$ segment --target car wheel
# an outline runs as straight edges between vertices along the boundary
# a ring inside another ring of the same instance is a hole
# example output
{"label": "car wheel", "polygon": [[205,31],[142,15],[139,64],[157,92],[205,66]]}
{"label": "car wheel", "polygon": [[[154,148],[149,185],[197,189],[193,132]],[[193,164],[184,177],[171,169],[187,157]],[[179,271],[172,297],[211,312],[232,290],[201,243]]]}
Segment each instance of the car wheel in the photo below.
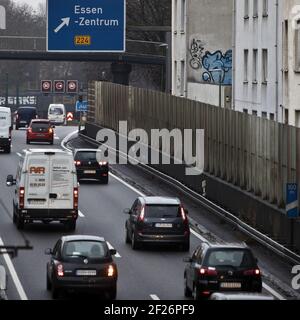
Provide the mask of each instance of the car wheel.
{"label": "car wheel", "polygon": [[15,127],[15,130],[19,130],[19,126],[17,124]]}
{"label": "car wheel", "polygon": [[139,243],[136,239],[135,233],[133,231],[131,239],[131,246],[133,250],[138,250],[140,248],[140,244]]}
{"label": "car wheel", "polygon": [[47,274],[46,278],[47,277],[46,283],[47,291],[49,291],[53,288],[52,287],[48,274],[48,271]]}
{"label": "car wheel", "polygon": [[115,300],[117,296],[117,289],[116,285],[110,289],[108,293],[109,297],[109,300]]}
{"label": "car wheel", "polygon": [[128,243],[129,245],[130,241],[128,230],[129,229],[125,228],[125,241],[127,245]]}
{"label": "car wheel", "polygon": [[190,242],[189,241],[184,243],[183,243],[182,247],[182,251],[187,252],[190,250]]}
{"label": "car wheel", "polygon": [[67,224],[67,226],[68,230],[73,231],[75,231],[76,227],[76,220],[71,220],[73,221],[69,221]]}
{"label": "car wheel", "polygon": [[26,144],[30,144],[30,140],[27,139],[26,142]]}
{"label": "car wheel", "polygon": [[57,288],[53,285],[52,284],[51,293],[52,299],[56,300],[57,298],[58,300],[59,294],[59,289]]}
{"label": "car wheel", "polygon": [[9,146],[5,148],[5,152],[8,154],[11,153],[11,146]]}
{"label": "car wheel", "polygon": [[14,207],[13,214],[13,224],[16,224],[17,220],[17,217],[15,212],[15,208]]}
{"label": "car wheel", "polygon": [[198,286],[195,284],[194,283],[193,291],[192,295],[194,300],[200,300],[201,298],[200,292]]}
{"label": "car wheel", "polygon": [[53,143],[53,139],[50,143],[50,145],[53,145],[54,141]]}
{"label": "car wheel", "polygon": [[18,216],[16,219],[16,225],[18,230],[23,230],[24,228],[25,223],[23,218],[22,218]]}
{"label": "car wheel", "polygon": [[109,179],[108,175],[107,177],[102,178],[102,183],[104,184],[108,184],[109,180]]}
{"label": "car wheel", "polygon": [[192,292],[188,287],[187,282],[187,278],[185,274],[184,279],[184,293],[185,297],[192,297]]}

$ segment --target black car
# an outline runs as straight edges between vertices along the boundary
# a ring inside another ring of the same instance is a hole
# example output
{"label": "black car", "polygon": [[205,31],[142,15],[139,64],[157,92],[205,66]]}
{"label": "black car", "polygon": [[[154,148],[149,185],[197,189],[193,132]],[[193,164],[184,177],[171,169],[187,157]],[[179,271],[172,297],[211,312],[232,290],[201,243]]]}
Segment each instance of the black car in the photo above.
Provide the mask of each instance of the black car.
{"label": "black car", "polygon": [[29,107],[23,106],[25,107],[19,107],[15,114],[15,126],[16,130],[17,130],[22,127],[28,127],[31,122],[31,120],[36,119],[38,118],[37,111],[38,110],[34,107]]}
{"label": "black car", "polygon": [[147,243],[152,244],[174,244],[180,246],[185,251],[189,251],[190,243],[190,233],[189,222],[187,216],[187,210],[184,209],[179,199],[175,198],[161,197],[138,197],[134,203],[131,209],[125,209],[124,213],[129,214],[130,216],[125,225],[126,235],[126,243],[131,243],[132,249],[139,249],[142,245]]}
{"label": "black car", "polygon": [[217,292],[256,292],[260,293],[262,290],[262,281],[260,269],[258,268],[257,261],[248,247],[244,245],[211,245],[207,243],[203,243],[200,247],[196,249],[191,258],[184,259],[188,264],[185,269],[184,276],[184,281],[185,285],[184,292],[186,297],[192,297],[196,300],[203,298],[209,298],[212,293]]}
{"label": "black car", "polygon": [[111,257],[117,253],[114,249],[109,250],[107,243],[103,238],[94,236],[83,236],[77,235],[75,236],[66,236],[61,238],[56,244],[53,250],[48,248],[45,253],[51,256],[50,262],[47,263],[47,290],[51,290],[53,299],[57,299],[60,294],[65,291],[70,291],[98,293],[107,293],[110,299],[115,299],[117,292],[117,283],[118,273],[116,265]]}
{"label": "black car", "polygon": [[109,178],[109,163],[102,159],[102,153],[100,150],[92,149],[76,149],[74,155],[74,161],[76,168],[78,180],[87,179],[95,179],[100,181],[105,184],[108,184]]}

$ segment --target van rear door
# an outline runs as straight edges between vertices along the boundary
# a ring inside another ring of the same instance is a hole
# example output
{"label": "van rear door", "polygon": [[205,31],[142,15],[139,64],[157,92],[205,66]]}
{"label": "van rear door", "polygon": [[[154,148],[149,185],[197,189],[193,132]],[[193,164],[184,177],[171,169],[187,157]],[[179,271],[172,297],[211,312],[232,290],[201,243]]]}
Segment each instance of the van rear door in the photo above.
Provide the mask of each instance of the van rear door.
{"label": "van rear door", "polygon": [[0,110],[0,138],[4,138],[6,139],[10,137],[11,118],[11,117],[10,113],[2,110]]}
{"label": "van rear door", "polygon": [[74,180],[75,170],[73,170],[74,164],[72,156],[59,154],[50,157],[50,168],[51,174],[50,176],[49,209],[73,209],[74,185]]}
{"label": "van rear door", "polygon": [[25,176],[25,208],[30,209],[43,209],[48,208],[49,202],[49,157],[45,157],[44,155],[40,155],[31,155],[28,159],[26,167],[27,172]]}

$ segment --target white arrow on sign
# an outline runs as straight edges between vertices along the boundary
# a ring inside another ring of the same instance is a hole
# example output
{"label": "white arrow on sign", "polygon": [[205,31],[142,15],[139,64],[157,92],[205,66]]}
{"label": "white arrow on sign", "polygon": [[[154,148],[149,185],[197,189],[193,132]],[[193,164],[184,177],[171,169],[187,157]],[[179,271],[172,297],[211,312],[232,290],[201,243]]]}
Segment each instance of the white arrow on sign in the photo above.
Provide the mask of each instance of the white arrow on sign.
{"label": "white arrow on sign", "polygon": [[62,23],[53,31],[56,33],[58,33],[65,25],[68,26],[69,26],[70,21],[70,17],[68,17],[60,19],[62,20]]}

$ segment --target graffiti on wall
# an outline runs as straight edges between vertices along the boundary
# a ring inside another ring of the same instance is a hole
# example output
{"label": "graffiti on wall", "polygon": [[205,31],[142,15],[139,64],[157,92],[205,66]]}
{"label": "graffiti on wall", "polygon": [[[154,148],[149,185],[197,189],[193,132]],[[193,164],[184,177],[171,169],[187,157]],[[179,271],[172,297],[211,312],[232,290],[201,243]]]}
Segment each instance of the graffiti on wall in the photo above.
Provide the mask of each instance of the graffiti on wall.
{"label": "graffiti on wall", "polygon": [[189,62],[192,69],[196,69],[194,70],[201,69],[202,67],[202,59],[204,51],[204,47],[205,43],[203,41],[199,40],[196,40],[195,37],[192,41],[190,48],[190,52],[191,58]]}
{"label": "graffiti on wall", "polygon": [[202,67],[206,70],[202,75],[202,81],[210,83],[220,83],[228,85],[232,85],[232,50],[229,50],[224,54],[219,50],[213,53],[207,51],[202,59]]}
{"label": "graffiti on wall", "polygon": [[[189,49],[190,57],[189,64],[193,71],[196,80],[207,83],[215,84],[219,84],[220,82],[225,85],[232,85],[232,50],[229,50],[224,53],[220,50],[213,52],[206,50],[205,52],[205,42],[194,36],[191,40]],[[200,70],[200,77],[196,75]]]}

